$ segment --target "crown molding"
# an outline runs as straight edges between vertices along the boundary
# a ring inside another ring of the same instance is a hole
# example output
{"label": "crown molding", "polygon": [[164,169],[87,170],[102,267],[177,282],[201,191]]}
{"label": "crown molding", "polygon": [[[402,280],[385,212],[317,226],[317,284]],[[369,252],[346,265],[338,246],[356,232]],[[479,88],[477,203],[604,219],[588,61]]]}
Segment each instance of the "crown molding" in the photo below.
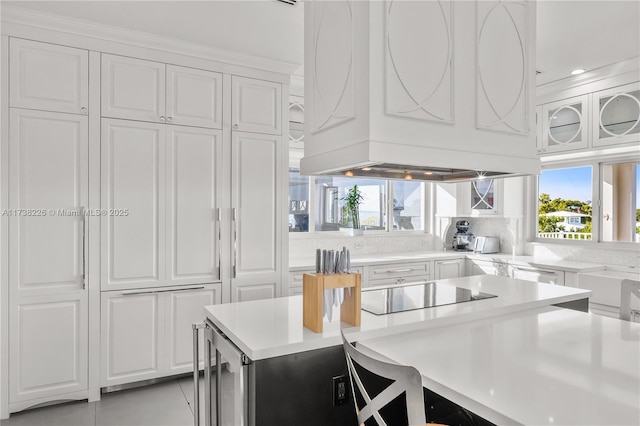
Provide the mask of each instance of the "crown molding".
{"label": "crown molding", "polygon": [[571,90],[577,91],[582,86],[598,83],[598,82],[616,77],[628,77],[629,82],[640,80],[640,56],[637,56],[612,64],[588,71],[582,74],[565,78],[544,84],[536,87],[536,94],[539,99],[560,91]]}
{"label": "crown molding", "polygon": [[8,6],[2,3],[0,11],[0,20],[2,24],[2,34],[11,36],[7,28],[13,26],[36,28],[83,37],[143,48],[151,49],[220,62],[236,66],[245,67],[288,75],[290,75],[299,68],[300,64],[276,60],[264,57],[250,55],[167,37],[89,21],[25,9],[15,6]]}

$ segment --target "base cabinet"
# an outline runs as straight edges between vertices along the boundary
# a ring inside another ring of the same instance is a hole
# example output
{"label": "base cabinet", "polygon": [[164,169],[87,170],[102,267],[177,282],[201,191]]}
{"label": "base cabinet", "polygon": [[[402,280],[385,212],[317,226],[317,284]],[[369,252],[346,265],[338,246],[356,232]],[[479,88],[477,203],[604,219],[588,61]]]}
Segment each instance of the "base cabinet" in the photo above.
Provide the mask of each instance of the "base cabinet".
{"label": "base cabinet", "polygon": [[192,323],[201,322],[204,316],[202,307],[221,302],[221,284],[208,284],[183,288],[146,289],[142,291],[102,292],[101,323],[102,348],[101,387],[118,385],[175,374],[192,371]]}
{"label": "base cabinet", "polygon": [[456,278],[461,277],[465,275],[465,259],[455,259],[451,260],[434,260],[434,278],[435,280],[451,278]]}
{"label": "base cabinet", "polygon": [[68,294],[35,296],[22,298],[17,306],[12,309],[10,321],[11,332],[10,349],[10,403],[14,411],[18,411],[29,406],[54,399],[68,399],[63,395],[88,390],[87,364],[88,318],[86,295],[83,290]]}

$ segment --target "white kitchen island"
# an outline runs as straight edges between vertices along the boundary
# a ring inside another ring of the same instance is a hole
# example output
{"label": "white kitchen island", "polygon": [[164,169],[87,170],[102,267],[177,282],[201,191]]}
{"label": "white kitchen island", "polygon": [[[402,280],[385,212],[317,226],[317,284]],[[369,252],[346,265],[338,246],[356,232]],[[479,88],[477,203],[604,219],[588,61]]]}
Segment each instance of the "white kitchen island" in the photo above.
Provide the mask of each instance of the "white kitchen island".
{"label": "white kitchen island", "polygon": [[350,340],[360,340],[378,338],[412,331],[433,329],[528,311],[555,305],[573,305],[585,309],[590,292],[579,289],[524,281],[503,277],[486,275],[443,280],[437,282],[463,288],[494,294],[494,298],[379,316],[363,311],[361,327],[352,327],[339,321],[338,311],[334,312],[333,321],[324,323],[324,333],[315,333],[302,326],[302,296],[209,306],[205,308],[209,338],[218,349],[222,348],[223,356],[234,371],[233,389],[222,390],[226,395],[235,394],[232,411],[224,416],[229,423],[260,424],[294,424],[304,418],[304,424],[346,424],[355,418],[352,402],[333,407],[332,378],[347,374],[341,343],[340,330],[349,328]]}
{"label": "white kitchen island", "polygon": [[422,373],[424,387],[496,424],[553,425],[640,425],[640,324],[554,307],[546,307],[470,323],[464,323],[428,330],[422,330],[374,339],[357,341],[358,348],[372,355],[401,364],[414,366]]}

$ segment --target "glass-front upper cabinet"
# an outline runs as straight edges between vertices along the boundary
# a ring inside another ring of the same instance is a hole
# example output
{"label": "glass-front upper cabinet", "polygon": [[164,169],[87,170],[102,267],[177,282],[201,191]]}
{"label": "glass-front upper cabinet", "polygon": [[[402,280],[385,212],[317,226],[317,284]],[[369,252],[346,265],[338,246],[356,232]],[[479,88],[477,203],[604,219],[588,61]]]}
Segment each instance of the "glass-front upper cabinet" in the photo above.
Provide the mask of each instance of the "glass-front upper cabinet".
{"label": "glass-front upper cabinet", "polygon": [[482,180],[475,180],[471,182],[471,190],[470,199],[471,211],[480,214],[494,214],[497,212],[496,205],[496,200],[495,181],[492,179],[484,179]]}
{"label": "glass-front upper cabinet", "polygon": [[289,148],[304,148],[304,100],[302,97],[291,95],[289,99]]}
{"label": "glass-front upper cabinet", "polygon": [[593,126],[593,146],[601,146],[636,142],[640,142],[640,82],[630,84],[601,91],[593,94],[593,116],[592,120]]}
{"label": "glass-front upper cabinet", "polygon": [[588,115],[588,96],[584,95],[547,104],[543,106],[543,114],[542,112],[543,124],[542,153],[565,151],[586,148],[588,143],[588,127],[586,123]]}

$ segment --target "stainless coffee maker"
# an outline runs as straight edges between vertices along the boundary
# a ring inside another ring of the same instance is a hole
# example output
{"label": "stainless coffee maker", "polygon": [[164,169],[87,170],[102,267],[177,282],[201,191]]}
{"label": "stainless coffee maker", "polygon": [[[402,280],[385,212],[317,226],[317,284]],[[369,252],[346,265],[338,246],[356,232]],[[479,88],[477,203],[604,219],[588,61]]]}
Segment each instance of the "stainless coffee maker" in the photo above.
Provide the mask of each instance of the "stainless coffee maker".
{"label": "stainless coffee maker", "polygon": [[457,231],[455,235],[454,233],[452,247],[454,250],[467,251],[471,250],[473,247],[473,234],[468,233],[469,226],[469,222],[465,220],[460,220],[456,222],[456,227]]}

